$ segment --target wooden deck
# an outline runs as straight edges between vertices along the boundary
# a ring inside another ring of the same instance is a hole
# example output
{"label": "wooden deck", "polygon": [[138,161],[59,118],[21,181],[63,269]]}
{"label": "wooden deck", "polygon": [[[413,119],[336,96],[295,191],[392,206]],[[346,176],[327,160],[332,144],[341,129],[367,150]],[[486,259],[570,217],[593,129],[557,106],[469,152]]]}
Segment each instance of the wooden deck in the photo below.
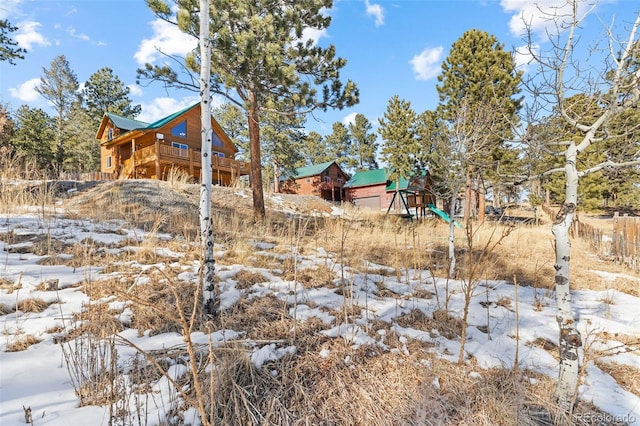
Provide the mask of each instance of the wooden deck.
{"label": "wooden deck", "polygon": [[[164,143],[155,144],[135,151],[130,159],[124,160],[122,175],[127,178],[144,177],[152,177],[158,179],[166,178],[165,174],[168,169],[175,167],[185,171],[198,180],[202,164],[201,159],[201,151],[193,149],[180,149]],[[226,182],[243,175],[248,175],[250,170],[250,163],[212,155],[212,165],[214,176],[218,175],[218,179]]]}

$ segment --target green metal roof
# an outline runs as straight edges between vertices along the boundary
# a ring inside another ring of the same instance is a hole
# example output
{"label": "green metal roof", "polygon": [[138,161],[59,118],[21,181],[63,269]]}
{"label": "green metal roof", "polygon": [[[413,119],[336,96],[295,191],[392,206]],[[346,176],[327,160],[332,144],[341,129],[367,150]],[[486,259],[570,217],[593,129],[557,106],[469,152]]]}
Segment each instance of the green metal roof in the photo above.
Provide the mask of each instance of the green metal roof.
{"label": "green metal roof", "polygon": [[[408,188],[409,181],[405,178],[401,178],[400,180],[399,178],[399,188],[400,190],[404,190]],[[386,191],[395,191],[396,189],[396,181],[391,181],[386,187]]]}
{"label": "green metal roof", "polygon": [[385,169],[377,169],[375,170],[370,170],[358,172],[353,175],[344,185],[345,188],[352,187],[368,186],[373,185],[379,184],[387,182],[387,174]]}
{"label": "green metal roof", "polygon": [[323,163],[307,166],[296,169],[295,174],[295,178],[301,178],[311,176],[319,175],[331,166],[335,161],[329,161]]}
{"label": "green metal roof", "polygon": [[121,116],[117,114],[113,113],[105,113],[114,124],[117,128],[126,130],[130,131],[136,129],[141,129],[146,128],[149,124],[145,122]]}
{"label": "green metal roof", "polygon": [[193,108],[199,105],[199,103],[196,103],[168,116],[157,121],[147,125],[145,128],[148,129],[154,129],[159,128],[163,126],[172,120],[183,114]]}
{"label": "green metal roof", "polygon": [[116,127],[129,131],[134,130],[156,129],[159,128],[198,105],[200,103],[196,103],[168,116],[154,122],[150,123],[145,122],[125,117],[112,113],[106,113],[111,120],[112,120]]}
{"label": "green metal roof", "polygon": [[[370,170],[358,172],[343,186],[346,188],[350,188],[375,185],[386,184],[386,191],[395,191],[396,187],[396,181],[389,181],[387,177],[389,172],[387,169],[377,169],[373,170]],[[399,186],[401,190],[407,188],[409,181],[401,177]]]}

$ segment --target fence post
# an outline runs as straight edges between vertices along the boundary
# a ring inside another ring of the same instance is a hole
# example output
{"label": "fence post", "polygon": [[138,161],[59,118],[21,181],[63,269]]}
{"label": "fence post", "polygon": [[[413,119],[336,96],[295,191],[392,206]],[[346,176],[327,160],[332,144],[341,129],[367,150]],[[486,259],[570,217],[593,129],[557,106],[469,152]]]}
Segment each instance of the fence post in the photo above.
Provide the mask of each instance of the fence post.
{"label": "fence post", "polygon": [[622,254],[623,262],[626,262],[629,254],[628,239],[628,214],[624,213],[622,220],[622,236],[621,240],[622,244],[621,250]]}
{"label": "fence post", "polygon": [[614,211],[613,220],[613,224],[612,247],[612,255],[617,259],[619,259],[619,228],[618,230],[619,222],[619,213]]}

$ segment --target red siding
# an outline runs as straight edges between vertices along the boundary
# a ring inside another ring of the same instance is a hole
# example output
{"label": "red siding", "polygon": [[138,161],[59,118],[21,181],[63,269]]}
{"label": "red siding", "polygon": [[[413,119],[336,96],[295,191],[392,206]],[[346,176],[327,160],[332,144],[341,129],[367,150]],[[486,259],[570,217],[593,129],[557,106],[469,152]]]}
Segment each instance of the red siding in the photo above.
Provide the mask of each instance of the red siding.
{"label": "red siding", "polygon": [[[289,182],[282,184],[281,192],[292,193],[302,195],[314,195],[332,201],[341,201],[342,197],[342,189],[344,184],[350,177],[343,173],[338,165],[334,163],[320,175],[316,175],[304,177],[296,179],[293,183]],[[324,180],[328,177],[328,181]]]}
{"label": "red siding", "polygon": [[380,209],[387,210],[393,198],[393,192],[386,192],[386,183],[381,183],[376,185],[365,186],[345,189],[345,200],[352,202],[357,199],[378,196],[380,200]]}

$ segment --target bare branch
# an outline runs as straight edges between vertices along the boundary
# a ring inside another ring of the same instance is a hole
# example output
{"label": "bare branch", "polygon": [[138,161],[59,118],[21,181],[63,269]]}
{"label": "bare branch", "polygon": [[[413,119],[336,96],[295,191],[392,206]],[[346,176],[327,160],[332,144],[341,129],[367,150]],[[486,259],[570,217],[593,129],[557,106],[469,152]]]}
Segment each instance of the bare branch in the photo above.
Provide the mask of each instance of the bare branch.
{"label": "bare branch", "polygon": [[625,168],[640,165],[640,160],[629,161],[620,163],[611,161],[610,160],[601,163],[588,169],[583,170],[577,173],[579,177],[583,177],[589,174],[594,173],[601,170],[610,169]]}

